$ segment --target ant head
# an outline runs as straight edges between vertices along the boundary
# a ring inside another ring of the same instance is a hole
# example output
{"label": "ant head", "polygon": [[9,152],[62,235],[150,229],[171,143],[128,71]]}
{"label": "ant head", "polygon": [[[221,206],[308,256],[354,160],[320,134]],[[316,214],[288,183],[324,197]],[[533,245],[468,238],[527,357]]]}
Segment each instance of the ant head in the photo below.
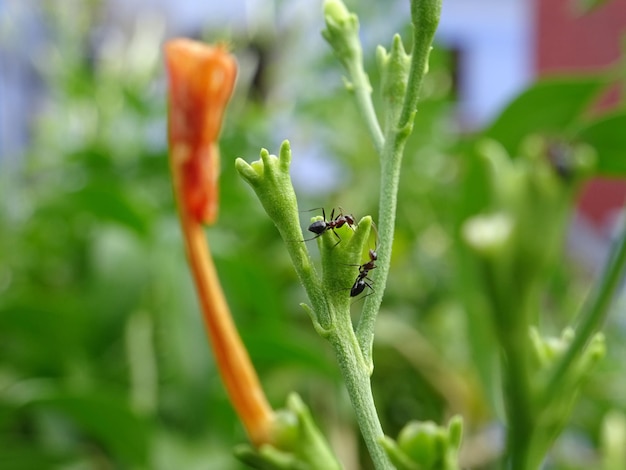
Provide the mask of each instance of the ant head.
{"label": "ant head", "polygon": [[371,249],[369,249],[369,254],[371,262],[372,261],[376,261],[377,259],[377,252],[375,250]]}

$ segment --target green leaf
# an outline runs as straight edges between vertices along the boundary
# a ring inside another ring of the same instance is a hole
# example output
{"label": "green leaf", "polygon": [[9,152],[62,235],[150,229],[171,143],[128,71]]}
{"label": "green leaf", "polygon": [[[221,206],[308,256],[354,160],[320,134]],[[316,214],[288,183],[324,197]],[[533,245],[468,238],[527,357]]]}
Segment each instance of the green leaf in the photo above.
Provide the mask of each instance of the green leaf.
{"label": "green leaf", "polygon": [[136,207],[124,193],[124,189],[113,184],[106,186],[100,184],[88,186],[76,194],[75,202],[78,208],[87,211],[100,219],[116,222],[133,230],[141,235],[145,235],[148,230],[148,221],[139,208]]}
{"label": "green leaf", "polygon": [[101,392],[81,395],[63,393],[31,402],[31,405],[38,409],[55,410],[72,419],[86,434],[100,442],[110,453],[116,459],[130,466],[136,465],[145,466],[148,460],[148,447],[150,436],[150,428],[147,422],[136,415],[128,406],[126,398],[116,393],[102,390]]}
{"label": "green leaf", "polygon": [[606,116],[594,121],[585,127],[578,131],[576,137],[594,147],[597,153],[596,170],[598,174],[608,176],[626,176],[626,112],[621,112],[610,116]]}
{"label": "green leaf", "polygon": [[36,446],[34,443],[30,444],[15,440],[4,435],[0,441],[0,468],[4,468],[14,470],[30,470],[34,469],[47,470],[55,468],[62,468],[59,461],[61,459],[57,456],[52,455],[40,446]]}
{"label": "green leaf", "polygon": [[525,136],[534,133],[563,134],[580,118],[581,114],[606,83],[605,79],[599,76],[593,76],[582,78],[556,78],[539,81],[524,91],[507,106],[486,131],[485,135],[498,141],[506,148],[509,153],[515,154],[518,146]]}

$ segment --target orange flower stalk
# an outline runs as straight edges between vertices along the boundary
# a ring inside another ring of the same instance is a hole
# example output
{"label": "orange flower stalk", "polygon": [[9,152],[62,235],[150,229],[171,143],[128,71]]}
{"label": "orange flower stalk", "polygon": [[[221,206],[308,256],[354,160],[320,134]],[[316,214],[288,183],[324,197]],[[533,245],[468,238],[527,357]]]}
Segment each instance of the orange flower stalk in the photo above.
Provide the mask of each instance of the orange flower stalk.
{"label": "orange flower stalk", "polygon": [[258,445],[269,442],[274,413],[268,403],[248,354],[235,327],[214,266],[202,224],[213,224],[217,213],[217,180],[219,165],[217,141],[225,108],[233,90],[237,69],[236,61],[223,46],[211,46],[185,39],[173,39],[165,45],[166,64],[169,77],[169,131],[170,163],[187,254],[202,309],[205,325],[220,373],[230,398],[253,444]]}

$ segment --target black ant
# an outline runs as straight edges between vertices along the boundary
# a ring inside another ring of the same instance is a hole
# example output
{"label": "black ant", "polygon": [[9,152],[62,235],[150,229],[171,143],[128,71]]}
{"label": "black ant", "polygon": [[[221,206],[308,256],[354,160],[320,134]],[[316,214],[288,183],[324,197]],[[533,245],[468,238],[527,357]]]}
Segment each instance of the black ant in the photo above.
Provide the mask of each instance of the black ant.
{"label": "black ant", "polygon": [[355,297],[362,293],[366,286],[373,290],[373,288],[370,283],[374,281],[368,278],[369,271],[376,268],[375,263],[377,259],[377,252],[371,248],[369,251],[369,261],[359,266],[359,272],[355,281],[350,291],[350,297]]}
{"label": "black ant", "polygon": [[333,209],[330,215],[330,219],[327,221],[325,211],[322,207],[322,212],[323,220],[319,220],[314,222],[309,225],[308,230],[316,234],[317,235],[304,241],[316,239],[328,230],[332,231],[337,238],[339,243],[342,240],[335,230],[347,224],[348,226],[352,227],[356,225],[355,218],[351,215],[344,215],[340,210],[338,215],[335,218],[335,209]]}

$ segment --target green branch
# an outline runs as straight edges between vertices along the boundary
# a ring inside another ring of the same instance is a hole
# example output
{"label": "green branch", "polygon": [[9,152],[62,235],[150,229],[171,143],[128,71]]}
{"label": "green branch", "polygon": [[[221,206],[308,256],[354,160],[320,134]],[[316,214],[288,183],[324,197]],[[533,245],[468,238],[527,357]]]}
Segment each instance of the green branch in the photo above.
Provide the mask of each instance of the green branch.
{"label": "green branch", "polygon": [[413,41],[412,58],[407,91],[398,126],[401,129],[408,125],[412,126],[419,98],[419,94],[423,79],[428,70],[428,61],[434,36],[438,26],[441,14],[442,0],[411,0],[411,14],[413,30]]}
{"label": "green branch", "polygon": [[321,33],[335,51],[336,55],[348,73],[349,80],[346,84],[348,89],[354,93],[357,106],[364,120],[377,152],[381,154],[384,143],[383,134],[379,124],[371,97],[372,89],[368,76],[363,67],[361,43],[359,37],[359,23],[357,15],[350,13],[340,0],[325,0],[324,5],[324,15],[326,23],[326,29]]}
{"label": "green branch", "polygon": [[[383,435],[372,395],[369,378],[370,372],[354,333],[350,316],[350,297],[349,288],[355,277],[360,257],[367,243],[372,225],[371,216],[363,217],[354,229],[345,226],[335,230],[341,238],[338,244],[334,234],[327,231],[317,238],[322,260],[322,276],[321,281],[311,262],[300,228],[295,195],[289,173],[291,158],[289,143],[284,141],[278,157],[271,155],[265,150],[261,150],[260,159],[250,164],[237,158],[236,167],[242,177],[252,186],[265,210],[275,224],[285,242],[295,268],[311,302],[312,308],[305,307],[320,335],[328,339],[333,347],[356,414],[360,429],[377,470],[393,469],[380,443]],[[346,285],[349,289],[342,289],[337,287]]]}
{"label": "green branch", "polygon": [[[335,351],[362,434],[376,469],[383,470],[394,468],[381,444],[384,437],[371,391],[370,376],[373,368],[371,354],[376,315],[380,306],[390,264],[401,162],[405,144],[410,133],[417,100],[435,30],[439,19],[441,0],[412,1],[411,9],[414,26],[414,51],[411,59],[404,51],[399,37],[395,36],[390,55],[378,54],[383,70],[383,96],[386,106],[385,134],[381,130],[371,98],[371,85],[363,67],[361,44],[358,35],[358,18],[347,10],[340,0],[326,0],[324,7],[326,28],[322,33],[349,74],[348,88],[355,94],[356,101],[381,160],[381,178],[378,258],[381,262],[377,269],[381,287],[367,300],[356,335],[350,317],[349,293],[336,288],[352,281],[371,227],[371,217],[363,218],[352,234],[345,226],[339,244],[331,243],[331,233],[325,232],[318,241],[322,258],[323,276],[320,282],[305,245],[297,242],[302,241],[297,212],[297,203],[289,175],[291,155],[288,143],[282,145],[279,157],[274,157],[263,149],[260,160],[249,165],[239,158],[235,165],[243,178],[252,186],[268,214],[273,220],[286,244],[293,263],[312,304],[312,309],[306,307],[318,332],[329,339]],[[408,118],[404,118],[405,112],[399,109],[409,109]]]}
{"label": "green branch", "polygon": [[[402,159],[406,141],[411,132],[421,86],[424,76],[427,71],[427,64],[432,42],[439,20],[441,9],[441,0],[411,0],[411,7],[413,30],[413,49],[409,63],[398,38],[394,39],[394,44],[388,57],[381,61],[385,80],[383,92],[387,107],[387,116],[383,151],[380,155],[381,169],[378,230],[379,237],[376,279],[378,288],[366,300],[357,329],[357,337],[361,346],[365,359],[373,371],[372,350],[376,318],[381,305],[389,270],[395,226],[397,199]],[[394,95],[404,92],[402,96]]]}
{"label": "green branch", "polygon": [[291,149],[288,141],[284,141],[280,149],[279,156],[270,155],[266,149],[261,150],[260,159],[250,164],[239,158],[235,161],[235,167],[242,177],[254,190],[267,213],[273,221],[285,243],[295,269],[303,285],[312,304],[312,309],[304,308],[311,317],[317,331],[321,333],[330,329],[333,323],[333,313],[328,303],[306,245],[302,243],[303,237],[299,221],[297,202],[289,172],[291,160]]}
{"label": "green branch", "polygon": [[615,293],[623,277],[626,264],[626,226],[623,226],[619,236],[613,243],[602,274],[583,307],[580,316],[580,322],[574,338],[567,351],[555,366],[547,382],[543,397],[543,402],[547,403],[559,394],[561,381],[576,360],[581,356],[587,344],[604,322]]}
{"label": "green branch", "polygon": [[388,457],[381,445],[384,435],[378,416],[371,389],[369,367],[365,362],[351,324],[349,316],[346,321],[339,325],[335,334],[331,335],[329,339],[334,349],[357,420],[362,435],[376,469],[381,470],[393,469]]}

